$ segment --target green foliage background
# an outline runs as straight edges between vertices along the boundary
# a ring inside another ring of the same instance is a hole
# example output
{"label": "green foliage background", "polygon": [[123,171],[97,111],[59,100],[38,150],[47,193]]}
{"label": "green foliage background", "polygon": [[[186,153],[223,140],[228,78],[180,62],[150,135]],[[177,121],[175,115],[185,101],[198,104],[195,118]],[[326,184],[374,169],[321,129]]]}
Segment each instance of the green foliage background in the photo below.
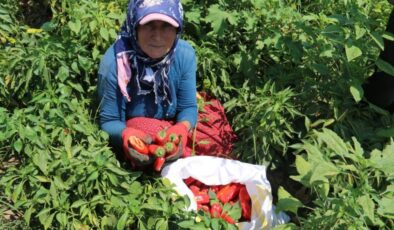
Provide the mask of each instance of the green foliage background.
{"label": "green foliage background", "polygon": [[[393,68],[377,58],[383,47],[383,37],[394,41],[394,36],[383,32],[392,7],[384,0],[299,1],[281,0],[241,0],[237,1],[213,0],[182,0],[185,11],[184,38],[195,47],[198,57],[198,87],[221,100],[225,106],[228,117],[240,140],[236,144],[235,153],[241,161],[267,165],[271,171],[283,170],[287,181],[294,183],[307,194],[307,199],[302,199],[297,191],[286,183],[271,182],[279,187],[273,191],[277,201],[277,208],[292,215],[292,223],[278,227],[286,229],[343,229],[393,228],[394,211],[394,142],[394,117],[364,100],[361,85],[377,67],[394,75]],[[0,220],[2,227],[11,229],[41,226],[45,229],[164,229],[189,228],[187,223],[193,223],[193,228],[229,229],[225,223],[218,224],[207,217],[203,223],[194,223],[194,213],[183,212],[189,201],[176,196],[170,185],[155,175],[142,175],[138,172],[133,172],[115,158],[108,145],[108,136],[97,126],[96,75],[101,55],[114,40],[125,15],[127,1],[81,0],[19,1],[3,0],[0,7],[0,211],[11,210],[20,218],[14,221]],[[49,6],[52,16],[50,20],[34,25],[30,24],[32,15],[27,15],[21,4],[27,4],[33,9]]]}

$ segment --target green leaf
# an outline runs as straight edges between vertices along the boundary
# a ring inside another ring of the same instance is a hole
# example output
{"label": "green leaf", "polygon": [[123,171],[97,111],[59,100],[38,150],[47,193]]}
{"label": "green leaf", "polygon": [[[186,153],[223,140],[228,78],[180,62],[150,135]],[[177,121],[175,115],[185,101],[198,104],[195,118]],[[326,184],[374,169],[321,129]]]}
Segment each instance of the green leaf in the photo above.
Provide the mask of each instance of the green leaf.
{"label": "green leaf", "polygon": [[276,208],[276,212],[285,211],[289,211],[295,214],[297,214],[298,208],[303,207],[303,205],[299,200],[295,198],[289,193],[281,186],[280,186],[278,190],[278,200]]}
{"label": "green leaf", "polygon": [[98,21],[94,20],[89,23],[89,27],[91,32],[94,32],[97,26],[97,22]]}
{"label": "green leaf", "polygon": [[80,70],[79,70],[77,62],[74,61],[71,65],[71,69],[77,73],[80,74]]}
{"label": "green leaf", "polygon": [[356,39],[360,39],[361,38],[365,35],[366,31],[367,30],[363,28],[356,24],[355,27]]}
{"label": "green leaf", "polygon": [[241,218],[242,212],[242,211],[241,207],[240,202],[237,202],[232,205],[229,204],[225,204],[223,208],[223,211],[227,209],[227,205],[229,206],[227,213],[233,220],[237,220]]}
{"label": "green leaf", "polygon": [[30,206],[26,212],[24,213],[23,217],[26,223],[29,224],[30,222],[31,215],[34,211],[35,212],[34,206]]}
{"label": "green leaf", "polygon": [[20,182],[13,191],[12,196],[12,201],[14,202],[16,202],[20,199],[18,199],[23,189],[24,183],[25,182]]}
{"label": "green leaf", "polygon": [[362,52],[360,48],[356,46],[352,45],[350,46],[346,45],[345,48],[346,55],[347,59],[349,62],[362,55]]}
{"label": "green leaf", "polygon": [[385,191],[386,194],[388,192],[393,193],[394,196],[394,184],[392,184],[388,186],[387,187]]}
{"label": "green leaf", "polygon": [[215,230],[220,229],[220,225],[219,220],[218,218],[212,218],[210,224],[210,228],[211,226],[213,230]]}
{"label": "green leaf", "polygon": [[352,137],[352,139],[354,143],[354,153],[357,157],[358,156],[362,157],[364,153],[364,150],[361,145],[355,137]]}
{"label": "green leaf", "polygon": [[116,217],[112,215],[108,216],[104,216],[102,219],[101,224],[101,229],[109,229],[114,228],[115,224],[116,226],[117,221]]}
{"label": "green leaf", "polygon": [[65,213],[60,213],[56,214],[56,219],[60,224],[60,226],[65,227],[67,226],[68,221],[67,214]]}
{"label": "green leaf", "polygon": [[94,47],[92,52],[92,56],[94,60],[98,59],[100,54],[100,51],[95,47]]}
{"label": "green leaf", "polygon": [[371,222],[374,222],[375,216],[374,218],[375,205],[373,201],[370,197],[369,195],[366,195],[359,197],[357,200],[359,204],[360,204],[363,209],[364,214],[368,217]]}
{"label": "green leaf", "polygon": [[384,50],[384,42],[381,35],[375,32],[372,32],[368,34],[371,36],[371,37],[379,47],[382,50]]}
{"label": "green leaf", "polygon": [[68,24],[69,28],[74,32],[77,34],[78,34],[81,28],[81,22],[78,18],[75,22],[71,22],[71,20]]}
{"label": "green leaf", "polygon": [[56,78],[57,78],[62,82],[64,82],[69,76],[69,69],[64,66],[61,66],[59,69],[58,74],[57,72]]}
{"label": "green leaf", "polygon": [[[83,125],[79,124],[73,124],[72,127],[73,129],[81,133],[87,133],[88,131]],[[77,86],[81,87],[80,85]],[[81,90],[83,90],[82,87]]]}
{"label": "green leaf", "polygon": [[319,195],[323,198],[327,198],[329,192],[330,186],[331,185],[327,182],[319,182],[314,184],[317,191]]}
{"label": "green leaf", "polygon": [[48,228],[51,224],[54,217],[55,213],[48,215],[52,208],[45,208],[37,214],[37,217],[39,217],[39,220],[42,225],[44,225],[44,229],[48,229]]}
{"label": "green leaf", "polygon": [[108,170],[113,172],[119,175],[124,176],[130,175],[131,174],[122,168],[111,163],[108,163],[105,165]]}
{"label": "green leaf", "polygon": [[44,175],[48,175],[48,157],[46,152],[45,151],[41,151],[43,152],[38,153],[33,156],[32,160],[35,165],[39,167],[39,168],[42,172]]}
{"label": "green leaf", "polygon": [[129,216],[129,211],[126,209],[125,213],[122,215],[118,222],[116,228],[117,226],[117,230],[121,230],[125,229],[126,223]]}
{"label": "green leaf", "polygon": [[360,102],[362,100],[363,96],[363,90],[360,84],[354,84],[350,86],[350,91],[353,97],[353,98],[356,102]]}
{"label": "green leaf", "polygon": [[329,129],[325,128],[324,127],[323,132],[316,132],[319,139],[325,143],[326,143],[327,146],[334,151],[334,154],[338,155],[349,154],[348,151],[346,143],[333,131]]}
{"label": "green leaf", "polygon": [[[204,223],[200,222],[201,223],[197,223],[191,220],[189,221],[183,221],[179,223],[178,222],[178,227],[179,226],[186,229],[197,230],[208,230],[211,228],[205,227]],[[190,221],[190,226],[189,224]],[[214,230],[213,228],[212,230]]]}
{"label": "green leaf", "polygon": [[101,27],[100,30],[100,34],[103,39],[107,41],[109,41],[109,32],[105,27]]}
{"label": "green leaf", "polygon": [[45,219],[43,226],[44,224],[44,229],[47,229],[52,226],[53,219],[56,213],[54,213],[50,215]]}
{"label": "green leaf", "polygon": [[19,139],[15,141],[13,145],[14,148],[19,154],[21,150],[22,150],[23,146],[23,144],[21,140]]}
{"label": "green leaf", "polygon": [[47,213],[51,211],[53,209],[51,208],[44,208],[46,209],[42,209],[36,216],[37,217],[43,216],[47,216]]}
{"label": "green leaf", "polygon": [[392,76],[394,76],[394,68],[391,64],[387,62],[382,59],[378,58],[375,63],[379,69],[388,74]]}
{"label": "green leaf", "polygon": [[295,162],[297,171],[301,176],[305,176],[308,172],[309,173],[312,168],[309,162],[308,162],[301,156],[297,155],[296,158]]}
{"label": "green leaf", "polygon": [[386,31],[382,36],[383,38],[389,40],[390,41],[394,41],[394,34]]}
{"label": "green leaf", "polygon": [[156,230],[167,230],[168,228],[168,224],[167,220],[166,220],[162,218],[161,218],[157,220],[155,227]]}
{"label": "green leaf", "polygon": [[65,183],[64,182],[60,176],[54,176],[53,179],[53,183],[57,186],[55,187],[61,190],[68,190],[69,188],[69,186]]}
{"label": "green leaf", "polygon": [[326,161],[322,159],[322,161],[320,162],[315,164],[311,174],[310,181],[311,184],[315,182],[320,182],[327,183],[328,181],[328,177],[334,176],[338,174],[339,172],[339,170],[335,165],[328,161]]}
{"label": "green leaf", "polygon": [[394,218],[394,197],[383,197],[382,199],[378,201],[378,208],[377,212],[382,215],[392,218]]}
{"label": "green leaf", "polygon": [[188,12],[185,13],[185,19],[186,17],[188,22],[192,22],[196,24],[200,24],[201,15],[201,11],[197,9],[198,10],[195,10]]}
{"label": "green leaf", "polygon": [[224,31],[225,30],[227,26],[227,22],[234,25],[236,21],[236,16],[221,9],[220,9],[218,4],[214,4],[209,7],[208,12],[209,12],[205,19],[207,22],[211,23],[211,25],[215,33],[220,36],[223,35]]}
{"label": "green leaf", "polygon": [[85,204],[87,204],[87,202],[83,200],[78,200],[74,202],[73,203],[71,206],[71,208],[77,208]]}
{"label": "green leaf", "polygon": [[381,152],[377,150],[373,150],[371,153],[370,161],[373,166],[379,169],[385,173],[387,175],[394,175],[394,142],[391,142],[390,144],[386,146],[382,152]]}
{"label": "green leaf", "polygon": [[94,171],[88,178],[87,181],[89,181],[96,180],[98,177],[99,176],[99,172],[98,171]]}

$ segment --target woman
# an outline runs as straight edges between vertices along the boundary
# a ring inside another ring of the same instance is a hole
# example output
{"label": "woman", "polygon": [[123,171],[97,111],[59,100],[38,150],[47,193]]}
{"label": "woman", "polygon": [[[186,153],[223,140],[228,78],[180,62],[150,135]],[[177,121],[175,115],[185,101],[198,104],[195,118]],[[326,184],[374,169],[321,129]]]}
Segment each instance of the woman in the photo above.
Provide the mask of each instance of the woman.
{"label": "woman", "polygon": [[185,41],[180,38],[183,24],[183,11],[179,0],[131,0],[128,7],[126,20],[121,29],[120,35],[116,41],[107,51],[103,57],[100,65],[99,74],[98,90],[100,102],[100,124],[102,129],[109,134],[111,143],[117,151],[125,153],[127,158],[134,167],[138,167],[152,163],[152,159],[130,150],[128,140],[130,136],[140,137],[145,143],[150,143],[154,134],[160,129],[165,128],[168,133],[174,133],[181,137],[182,141],[179,152],[170,160],[174,160],[182,154],[186,156],[190,155],[190,151],[185,151],[189,130],[195,126],[197,121],[196,82],[196,58],[194,49]]}

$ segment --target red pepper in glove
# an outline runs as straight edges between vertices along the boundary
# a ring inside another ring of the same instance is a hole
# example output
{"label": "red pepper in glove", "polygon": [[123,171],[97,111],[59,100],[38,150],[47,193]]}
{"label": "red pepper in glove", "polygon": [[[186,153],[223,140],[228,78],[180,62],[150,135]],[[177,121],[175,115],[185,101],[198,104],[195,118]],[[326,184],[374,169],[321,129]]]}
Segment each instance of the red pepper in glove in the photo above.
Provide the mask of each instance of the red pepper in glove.
{"label": "red pepper in glove", "polygon": [[159,145],[164,145],[166,143],[167,139],[167,133],[165,129],[162,130],[156,133],[155,140],[155,142]]}
{"label": "red pepper in glove", "polygon": [[134,149],[138,152],[145,155],[149,153],[149,150],[146,144],[139,138],[135,136],[130,136],[129,139],[129,143],[133,149]]}
{"label": "red pepper in glove", "polygon": [[[187,141],[189,128],[184,122],[178,122],[178,123],[168,128],[166,131],[169,134],[176,134],[180,139],[182,145],[182,149],[185,149]],[[186,152],[185,150],[184,152]]]}
{"label": "red pepper in glove", "polygon": [[152,144],[148,146],[149,152],[152,155],[158,157],[164,157],[165,155],[165,151],[164,147],[154,144]]}
{"label": "red pepper in glove", "polygon": [[159,172],[159,170],[160,172],[165,162],[165,158],[163,157],[159,157],[155,159],[154,166],[153,166],[155,171]]}
{"label": "red pepper in glove", "polygon": [[131,163],[133,167],[147,165],[152,163],[152,158],[147,155],[139,153],[139,152],[130,145],[129,139],[132,135],[142,140],[145,144],[149,144],[153,141],[150,135],[140,130],[134,128],[128,127],[127,127],[123,130],[122,134],[123,146],[123,151],[125,155],[126,159],[130,160],[130,164]]}
{"label": "red pepper in glove", "polygon": [[144,143],[149,144],[152,142],[152,139],[150,135],[140,130],[134,128],[128,127],[126,127],[123,131],[122,133],[123,147],[124,152],[128,152],[129,145],[128,141],[130,136],[135,136],[142,140]]}
{"label": "red pepper in glove", "polygon": [[173,133],[172,133],[168,135],[168,141],[174,143],[176,146],[179,142],[179,136],[177,134]]}
{"label": "red pepper in glove", "polygon": [[168,155],[172,155],[176,153],[177,153],[178,149],[176,145],[172,142],[167,142],[164,146],[165,150]]}

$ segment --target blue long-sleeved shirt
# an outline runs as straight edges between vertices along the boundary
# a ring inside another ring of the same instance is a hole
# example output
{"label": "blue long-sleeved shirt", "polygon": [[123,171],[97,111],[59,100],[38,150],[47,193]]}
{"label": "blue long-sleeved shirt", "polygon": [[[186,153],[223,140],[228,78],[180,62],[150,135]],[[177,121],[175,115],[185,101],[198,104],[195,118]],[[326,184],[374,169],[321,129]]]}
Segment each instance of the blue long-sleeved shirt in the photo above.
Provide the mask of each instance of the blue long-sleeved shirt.
{"label": "blue long-sleeved shirt", "polygon": [[188,121],[193,128],[197,121],[196,84],[196,57],[194,49],[185,41],[180,39],[177,44],[174,59],[170,67],[169,74],[169,85],[171,93],[172,105],[155,104],[155,97],[153,93],[145,95],[137,95],[135,81],[131,80],[128,87],[128,92],[131,98],[130,102],[126,101],[119,88],[117,78],[117,66],[115,53],[113,45],[109,47],[101,60],[99,71],[98,88],[98,93],[100,104],[100,125],[103,130],[109,134],[111,144],[116,147],[122,147],[122,141],[121,134],[125,127],[126,120],[133,117],[149,117],[159,119],[182,121]]}

